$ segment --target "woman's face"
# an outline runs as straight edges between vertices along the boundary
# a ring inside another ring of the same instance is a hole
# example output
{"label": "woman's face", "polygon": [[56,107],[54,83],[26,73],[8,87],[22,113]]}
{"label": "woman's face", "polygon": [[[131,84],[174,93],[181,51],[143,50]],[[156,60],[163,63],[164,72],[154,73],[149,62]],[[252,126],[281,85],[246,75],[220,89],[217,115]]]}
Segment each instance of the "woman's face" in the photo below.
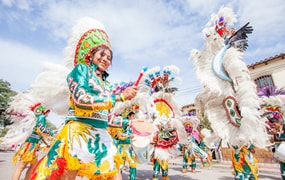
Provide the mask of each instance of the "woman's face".
{"label": "woman's face", "polygon": [[273,124],[272,122],[272,127],[276,130],[280,130],[281,126],[282,126],[280,122],[274,122]]}
{"label": "woman's face", "polygon": [[101,73],[102,72],[108,69],[111,64],[112,58],[112,54],[110,50],[108,49],[99,49],[99,50],[95,52],[93,56],[92,61],[94,64],[98,65],[98,69]]}

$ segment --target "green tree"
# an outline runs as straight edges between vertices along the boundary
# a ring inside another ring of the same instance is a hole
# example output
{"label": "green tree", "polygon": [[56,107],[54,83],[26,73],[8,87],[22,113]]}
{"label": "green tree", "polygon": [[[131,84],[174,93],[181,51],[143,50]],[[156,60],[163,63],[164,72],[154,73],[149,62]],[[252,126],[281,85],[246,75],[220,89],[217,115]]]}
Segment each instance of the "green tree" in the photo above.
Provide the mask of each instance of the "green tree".
{"label": "green tree", "polygon": [[9,120],[8,122],[5,117],[5,112],[8,107],[9,103],[11,99],[10,99],[11,97],[16,95],[17,93],[10,88],[10,83],[2,79],[0,79],[0,127],[4,127],[9,124]]}

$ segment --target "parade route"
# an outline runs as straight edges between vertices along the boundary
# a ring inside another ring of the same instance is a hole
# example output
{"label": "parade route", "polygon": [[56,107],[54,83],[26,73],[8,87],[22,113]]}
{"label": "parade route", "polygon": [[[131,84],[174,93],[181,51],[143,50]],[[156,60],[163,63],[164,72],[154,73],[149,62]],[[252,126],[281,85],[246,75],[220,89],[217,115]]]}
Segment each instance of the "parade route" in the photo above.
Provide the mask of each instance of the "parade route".
{"label": "parade route", "polygon": [[[200,168],[200,163],[197,159],[197,168],[195,173],[190,172],[182,173],[182,169],[181,165],[182,159],[178,157],[177,159],[171,160],[169,164],[169,178],[172,180],[210,180],[208,179],[215,180],[228,180],[233,179],[232,173],[232,169],[230,167],[230,162],[217,162],[213,163],[213,167],[210,171],[207,166],[203,168]],[[15,152],[0,152],[0,180],[7,180],[11,179],[12,174],[15,168],[12,164],[12,158]],[[264,165],[264,163],[260,168],[259,180],[280,180],[279,169],[278,164],[272,164]],[[152,166],[150,162],[145,164],[138,164],[137,171],[137,180],[152,180]],[[123,180],[128,180],[128,166],[123,172]],[[88,180],[85,178],[77,177],[76,180]],[[24,172],[21,177],[21,180],[24,180]],[[158,178],[161,179],[161,176]]]}

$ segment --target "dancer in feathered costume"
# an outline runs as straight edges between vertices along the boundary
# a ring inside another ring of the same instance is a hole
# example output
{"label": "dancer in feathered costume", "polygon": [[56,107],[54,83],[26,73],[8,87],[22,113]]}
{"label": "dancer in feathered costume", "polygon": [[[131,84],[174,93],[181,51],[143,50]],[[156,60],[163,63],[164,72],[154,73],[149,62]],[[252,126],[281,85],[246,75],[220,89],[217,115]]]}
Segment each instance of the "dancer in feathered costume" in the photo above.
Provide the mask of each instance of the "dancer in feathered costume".
{"label": "dancer in feathered costume", "polygon": [[278,161],[280,165],[280,173],[283,180],[285,180],[285,118],[284,114],[285,96],[285,92],[283,88],[278,89],[276,86],[266,86],[264,87],[259,89],[258,94],[260,100],[262,117],[266,120],[267,120],[268,128],[268,132],[270,135],[270,141],[268,144],[270,143],[269,150],[273,152],[275,157]]}
{"label": "dancer in feathered costume", "polygon": [[[26,179],[30,178],[30,174],[38,159],[37,151],[40,145],[41,140],[47,145],[45,140],[43,138],[45,137],[54,136],[55,132],[51,130],[46,127],[46,118],[51,110],[44,108],[41,103],[37,103],[29,107],[34,114],[34,116],[28,115],[30,112],[24,115],[25,114],[16,113],[16,109],[12,109],[13,107],[11,103],[8,110],[9,116],[17,116],[21,118],[25,118],[35,124],[31,131],[28,129],[21,129],[25,127],[19,128],[23,131],[26,131],[26,133],[20,133],[19,137],[29,133],[29,136],[23,143],[20,148],[15,154],[13,158],[13,164],[16,165],[19,157],[19,164],[13,174],[12,179],[17,180],[20,178],[21,174],[28,164],[30,165],[26,173],[25,178]],[[5,143],[10,142],[14,139],[10,135],[14,129],[9,131],[9,133],[5,136],[4,140]],[[13,117],[9,117],[14,121]],[[14,126],[11,127],[15,128]],[[20,143],[20,141],[17,142]]]}
{"label": "dancer in feathered costume", "polygon": [[203,51],[192,50],[190,57],[193,61],[197,71],[197,76],[200,80],[204,88],[203,92],[196,97],[196,104],[199,113],[203,113],[208,119],[215,134],[231,145],[241,147],[248,144],[253,144],[257,147],[264,148],[268,137],[267,136],[264,122],[260,116],[259,110],[260,106],[256,91],[256,87],[254,83],[250,78],[249,71],[246,65],[242,60],[243,53],[247,47],[247,35],[252,33],[253,29],[248,23],[238,30],[228,30],[228,27],[233,25],[237,21],[231,8],[222,7],[217,14],[212,15],[211,19],[203,31],[205,34],[205,46]]}
{"label": "dancer in feathered costume", "polygon": [[121,114],[117,115],[115,114],[118,112],[113,112],[114,114],[109,123],[109,129],[108,127],[109,132],[113,138],[115,143],[118,150],[118,153],[123,160],[122,164],[120,166],[121,173],[124,168],[126,161],[129,165],[129,176],[130,180],[135,180],[136,178],[137,157],[136,156],[131,145],[131,141],[134,136],[133,135],[132,129],[130,124],[131,124],[134,119],[135,121],[135,115],[138,111],[139,110],[139,106],[135,104],[133,104],[130,106],[125,108],[123,112]]}
{"label": "dancer in feathered costume", "polygon": [[170,86],[172,81],[175,80],[173,73],[178,73],[179,69],[175,66],[167,66],[163,68],[162,73],[159,65],[146,71],[142,81],[140,84],[140,87],[147,90],[146,98],[149,99],[151,106],[148,106],[148,114],[152,121],[155,129],[153,139],[153,146],[150,148],[149,153],[152,154],[153,170],[153,179],[158,179],[158,174],[161,169],[162,175],[162,179],[164,180],[168,179],[168,160],[179,155],[180,153],[176,146],[179,141],[183,144],[183,143],[187,142],[187,137],[181,119],[181,113],[180,109],[175,100],[173,94],[178,89]]}
{"label": "dancer in feathered costume", "polygon": [[241,147],[243,148],[238,147],[234,147],[234,150],[232,150],[232,163],[234,170],[234,178],[240,180],[258,180],[258,173],[257,160],[254,156],[255,151],[255,147],[251,144],[252,145]]}
{"label": "dancer in feathered costume", "polygon": [[[274,156],[278,161],[280,165],[280,172],[282,179],[283,180],[285,180],[285,129],[284,112],[280,106],[270,106],[268,107],[267,108],[267,114],[266,116],[270,123],[271,129],[270,127],[270,131],[269,131],[272,136],[270,140],[271,143],[273,143],[273,148],[272,146],[271,150],[274,154]],[[268,111],[269,112],[271,113],[268,114]]]}
{"label": "dancer in feathered costume", "polygon": [[186,114],[184,115],[183,116],[183,121],[185,129],[187,133],[188,142],[185,145],[184,143],[182,148],[183,158],[183,163],[182,168],[183,168],[182,172],[185,173],[188,171],[188,164],[190,164],[191,170],[191,172],[195,172],[196,166],[196,158],[197,156],[201,158],[202,159],[207,159],[208,162],[211,170],[211,163],[210,158],[206,152],[199,147],[200,141],[201,143],[199,132],[197,129],[200,123],[200,121],[197,117],[193,115]]}
{"label": "dancer in feathered costume", "polygon": [[[132,99],[136,95],[137,87],[133,86],[126,89],[120,94],[112,94],[112,85],[106,80],[109,73],[105,72],[112,62],[112,53],[109,39],[103,25],[99,22],[90,18],[82,18],[76,26],[74,27],[66,49],[66,57],[69,62],[65,64],[67,68],[74,63],[74,68],[66,77],[69,93],[69,110],[65,124],[58,135],[46,156],[41,159],[35,168],[32,175],[32,179],[51,179],[60,178],[75,179],[77,175],[86,177],[90,179],[110,179],[121,178],[118,170],[119,162],[119,157],[117,157],[117,150],[110,135],[107,133],[108,121],[108,114],[116,102]],[[73,63],[69,63],[72,59]]]}

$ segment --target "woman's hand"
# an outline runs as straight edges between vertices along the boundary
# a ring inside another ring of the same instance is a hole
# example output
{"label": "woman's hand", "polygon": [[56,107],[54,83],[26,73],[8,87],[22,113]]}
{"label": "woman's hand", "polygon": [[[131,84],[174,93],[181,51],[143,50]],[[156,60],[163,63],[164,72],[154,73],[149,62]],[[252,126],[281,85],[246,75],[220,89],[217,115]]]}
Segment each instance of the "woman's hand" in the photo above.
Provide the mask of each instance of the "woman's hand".
{"label": "woman's hand", "polygon": [[133,99],[136,95],[138,90],[137,86],[129,86],[131,87],[127,87],[122,93],[125,99],[125,100],[129,100]]}

